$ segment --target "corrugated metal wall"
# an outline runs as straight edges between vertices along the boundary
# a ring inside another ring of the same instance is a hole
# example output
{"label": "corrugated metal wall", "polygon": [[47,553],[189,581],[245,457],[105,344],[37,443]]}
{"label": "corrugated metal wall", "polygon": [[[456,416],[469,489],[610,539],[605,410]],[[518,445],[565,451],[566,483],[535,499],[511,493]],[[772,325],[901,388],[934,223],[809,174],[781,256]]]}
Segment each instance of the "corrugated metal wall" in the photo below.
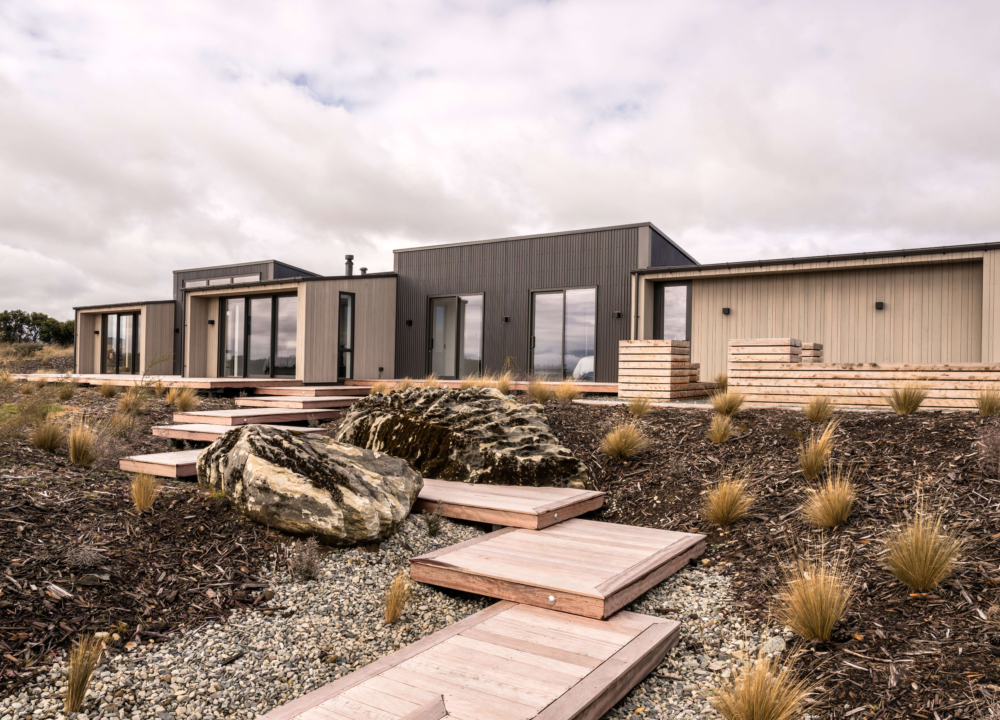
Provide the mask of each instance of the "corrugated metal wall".
{"label": "corrugated metal wall", "polygon": [[[400,252],[395,253],[395,268],[398,274],[396,337],[396,377],[423,377],[427,372],[427,324],[428,296],[484,292],[484,362],[486,371],[499,371],[509,356],[520,370],[528,370],[531,292],[535,290],[597,286],[597,306],[595,374],[597,382],[617,381],[617,343],[629,335],[630,271],[637,268],[639,226],[627,228]],[[621,311],[622,317],[616,320],[612,313]],[[511,319],[507,324],[502,321],[505,315]]]}
{"label": "corrugated metal wall", "polygon": [[[693,281],[692,304],[692,361],[701,363],[701,377],[709,379],[726,367],[727,340],[738,338],[794,337],[804,342],[823,342],[825,363],[971,363],[982,362],[983,303],[983,266],[981,262],[952,263],[816,272],[738,276]],[[875,310],[876,301],[885,303],[884,310]],[[731,308],[731,315],[721,314],[724,307]]]}
{"label": "corrugated metal wall", "polygon": [[691,261],[675,246],[662,235],[652,228],[650,228],[650,240],[651,244],[650,261],[649,267],[667,267],[691,265]]}

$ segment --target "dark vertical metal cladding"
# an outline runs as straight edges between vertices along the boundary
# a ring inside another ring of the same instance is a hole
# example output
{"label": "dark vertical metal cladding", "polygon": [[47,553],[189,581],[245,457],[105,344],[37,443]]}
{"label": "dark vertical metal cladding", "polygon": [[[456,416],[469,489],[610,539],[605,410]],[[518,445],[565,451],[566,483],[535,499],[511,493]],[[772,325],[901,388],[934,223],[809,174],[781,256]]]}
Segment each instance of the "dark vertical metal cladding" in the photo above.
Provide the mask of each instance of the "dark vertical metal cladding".
{"label": "dark vertical metal cladding", "polygon": [[[428,298],[440,294],[484,293],[484,364],[487,371],[500,371],[509,357],[520,371],[528,371],[532,290],[597,286],[595,379],[600,382],[616,382],[618,341],[629,337],[630,272],[638,267],[639,225],[617,228],[402,251],[395,252],[394,269],[398,273],[396,365],[398,376],[423,377],[427,372]],[[681,255],[683,264],[691,261]]]}
{"label": "dark vertical metal cladding", "polygon": [[696,264],[692,259],[683,252],[667,238],[660,233],[654,228],[650,228],[650,239],[651,243],[650,256],[650,267],[681,266]]}

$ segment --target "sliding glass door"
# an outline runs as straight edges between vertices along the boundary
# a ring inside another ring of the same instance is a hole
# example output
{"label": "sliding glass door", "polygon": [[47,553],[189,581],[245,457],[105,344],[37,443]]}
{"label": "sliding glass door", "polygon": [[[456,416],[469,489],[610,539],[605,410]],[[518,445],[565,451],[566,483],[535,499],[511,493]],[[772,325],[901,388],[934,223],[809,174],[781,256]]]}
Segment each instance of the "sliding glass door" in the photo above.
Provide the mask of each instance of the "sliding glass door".
{"label": "sliding glass door", "polygon": [[101,372],[109,374],[134,374],[139,372],[140,364],[139,348],[140,326],[140,312],[107,314],[102,318],[102,327],[104,339]]}
{"label": "sliding glass door", "polygon": [[484,305],[483,296],[478,294],[430,298],[430,321],[429,336],[430,372],[441,378],[452,380],[482,373],[483,313]]}
{"label": "sliding glass door", "polygon": [[531,367],[534,374],[549,380],[560,380],[567,378],[584,381],[593,381],[595,376],[596,308],[596,288],[581,288],[553,291],[537,292],[532,295]]}
{"label": "sliding glass door", "polygon": [[226,299],[221,300],[220,311],[225,318],[220,339],[220,376],[225,377],[294,377],[296,373],[297,296],[252,296]]}

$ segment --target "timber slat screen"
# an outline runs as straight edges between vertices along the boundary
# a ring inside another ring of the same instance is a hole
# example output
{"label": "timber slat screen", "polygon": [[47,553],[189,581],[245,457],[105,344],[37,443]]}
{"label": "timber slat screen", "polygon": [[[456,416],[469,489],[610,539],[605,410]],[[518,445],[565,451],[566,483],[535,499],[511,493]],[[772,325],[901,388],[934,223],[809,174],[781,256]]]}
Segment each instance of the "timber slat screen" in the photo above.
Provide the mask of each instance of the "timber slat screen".
{"label": "timber slat screen", "polygon": [[692,399],[707,396],[714,383],[699,382],[699,364],[691,362],[690,342],[675,340],[624,340],[619,342],[618,383],[618,395],[623,398],[647,397],[653,400],[669,400]]}

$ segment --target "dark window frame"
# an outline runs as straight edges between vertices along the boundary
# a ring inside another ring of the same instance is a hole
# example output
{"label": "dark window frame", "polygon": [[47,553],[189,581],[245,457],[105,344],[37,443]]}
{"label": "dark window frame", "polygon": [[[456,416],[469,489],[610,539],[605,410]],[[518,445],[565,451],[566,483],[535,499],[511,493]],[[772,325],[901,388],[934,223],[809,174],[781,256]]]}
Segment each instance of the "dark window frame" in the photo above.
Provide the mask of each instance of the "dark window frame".
{"label": "dark window frame", "polygon": [[[427,350],[425,360],[425,375],[429,375],[432,371],[433,365],[433,333],[434,319],[432,311],[434,299],[453,298],[459,298],[469,296],[478,296],[482,298],[483,309],[480,330],[480,374],[485,371],[485,331],[486,309],[485,291],[472,292],[443,293],[426,296],[426,315],[428,319],[425,338]],[[460,380],[461,359],[458,355],[459,345],[456,341],[455,346],[455,366],[456,372],[455,377],[443,377],[439,379],[452,380]],[[456,318],[456,339],[459,328],[464,329],[464,316],[460,324]],[[457,313],[462,309],[459,302]]]}
{"label": "dark window frame", "polygon": [[594,377],[596,383],[598,362],[598,338],[601,326],[599,309],[600,305],[600,287],[596,285],[585,285],[581,286],[568,286],[548,288],[529,289],[529,319],[527,328],[528,368],[528,373],[534,375],[534,365],[533,361],[535,308],[534,298],[535,294],[562,293],[563,297],[561,355],[561,366],[562,379],[566,379],[565,363],[566,337],[566,291],[594,289]]}
{"label": "dark window frame", "polygon": [[[297,292],[274,293],[276,294],[258,293],[220,296],[218,304],[217,335],[217,377],[221,378],[230,377],[225,375],[226,311],[227,300],[240,299],[244,300],[243,337],[243,353],[244,363],[242,378],[275,378],[275,363],[277,348],[277,327],[278,321],[277,304],[278,298],[289,297],[297,297]],[[271,299],[270,374],[265,376],[249,376],[250,306],[251,299]],[[300,359],[296,357],[296,370]]]}
{"label": "dark window frame", "polygon": [[686,296],[686,341],[691,341],[692,309],[692,281],[667,281],[654,283],[653,340],[663,340],[663,306],[664,302],[662,290],[666,287],[686,287],[687,291]]}
{"label": "dark window frame", "polygon": [[[355,339],[357,319],[356,292],[339,291],[337,308],[338,338],[337,379],[338,383],[343,380],[354,379],[355,359]],[[350,361],[349,375],[340,376],[340,357],[341,349],[339,345],[340,336],[341,306],[341,298],[348,295],[351,299],[351,316]]]}
{"label": "dark window frame", "polygon": [[[100,374],[126,374],[119,372],[118,368],[120,364],[121,348],[121,328],[120,317],[125,316],[133,316],[132,346],[133,370],[130,374],[134,375],[139,374],[140,358],[139,352],[140,346],[139,338],[140,334],[139,330],[141,321],[141,311],[133,310],[120,313],[102,313],[101,324],[101,359]],[[116,348],[115,352],[116,362],[115,371],[107,372],[106,346],[108,319],[113,314],[116,318]]]}

